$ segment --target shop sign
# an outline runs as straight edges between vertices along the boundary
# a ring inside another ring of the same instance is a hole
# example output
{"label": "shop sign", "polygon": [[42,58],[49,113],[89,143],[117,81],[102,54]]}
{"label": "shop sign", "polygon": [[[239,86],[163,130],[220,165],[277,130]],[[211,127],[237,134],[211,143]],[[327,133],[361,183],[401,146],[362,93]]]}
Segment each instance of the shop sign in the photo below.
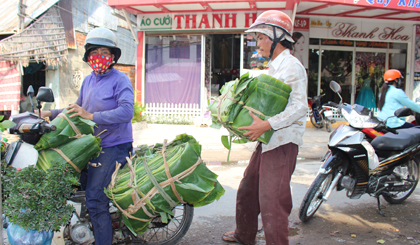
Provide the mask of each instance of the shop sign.
{"label": "shop sign", "polygon": [[144,15],[142,16],[138,15],[137,22],[137,26],[138,26],[140,30],[149,29],[171,29],[172,27],[172,15],[170,14],[157,14],[155,15]]}
{"label": "shop sign", "polygon": [[395,23],[390,23],[374,22],[370,21],[366,22],[358,21],[329,20],[311,19],[310,24],[310,36],[313,38],[342,39],[351,40],[370,41],[389,42],[409,42],[411,38],[411,27]]}
{"label": "shop sign", "polygon": [[294,30],[309,31],[310,18],[304,18],[296,17],[295,20],[294,26]]}
{"label": "shop sign", "polygon": [[322,45],[337,46],[354,46],[354,42],[352,41],[346,40],[330,39],[321,39],[321,43]]}
{"label": "shop sign", "polygon": [[164,29],[171,30],[188,30],[211,29],[245,29],[250,27],[257,17],[258,12],[214,12],[212,13],[179,13],[144,15],[138,15],[137,20],[139,30],[160,30]]}
{"label": "shop sign", "polygon": [[356,43],[356,47],[361,47],[378,48],[388,48],[387,43],[388,42],[371,42],[361,41],[357,41]]}
{"label": "shop sign", "polygon": [[[343,0],[344,5],[345,4],[351,4],[359,6],[367,6],[376,8],[389,9],[413,10],[415,10],[420,11],[420,1],[418,0]],[[334,2],[338,2],[336,1],[331,1]]]}

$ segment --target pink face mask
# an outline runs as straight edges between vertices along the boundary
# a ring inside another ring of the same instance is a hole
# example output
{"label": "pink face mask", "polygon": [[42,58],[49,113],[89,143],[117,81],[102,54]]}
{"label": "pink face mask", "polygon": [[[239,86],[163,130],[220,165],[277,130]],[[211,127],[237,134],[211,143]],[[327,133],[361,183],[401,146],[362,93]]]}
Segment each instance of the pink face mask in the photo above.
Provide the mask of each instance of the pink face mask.
{"label": "pink face mask", "polygon": [[101,73],[105,72],[109,67],[112,63],[112,58],[110,57],[98,54],[96,55],[90,55],[88,58],[88,63],[93,70],[98,72]]}

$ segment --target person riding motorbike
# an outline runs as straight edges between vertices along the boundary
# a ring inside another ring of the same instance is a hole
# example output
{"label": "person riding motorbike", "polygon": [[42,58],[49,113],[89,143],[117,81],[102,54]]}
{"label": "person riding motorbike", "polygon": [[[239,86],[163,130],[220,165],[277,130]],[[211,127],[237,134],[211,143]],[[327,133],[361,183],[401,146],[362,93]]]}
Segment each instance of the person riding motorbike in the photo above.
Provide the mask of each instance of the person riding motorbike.
{"label": "person riding motorbike", "polygon": [[384,74],[384,80],[385,82],[381,90],[381,93],[378,105],[379,110],[378,117],[382,120],[387,120],[386,125],[391,128],[397,129],[414,127],[415,125],[404,121],[404,120],[397,117],[392,117],[395,111],[405,106],[419,113],[420,113],[420,106],[408,98],[404,91],[400,88],[401,86],[401,80],[403,77],[400,71],[395,69],[389,69]]}
{"label": "person riding motorbike", "polygon": [[[78,116],[91,120],[98,125],[94,129],[94,135],[100,134],[102,151],[98,157],[91,160],[88,166],[86,188],[86,204],[94,229],[95,245],[112,244],[112,224],[109,209],[109,200],[103,189],[109,185],[116,162],[121,163],[123,167],[133,147],[132,127],[131,120],[134,114],[134,93],[129,77],[113,67],[121,56],[121,51],[117,44],[117,37],[112,31],[105,28],[96,28],[88,33],[85,42],[85,51],[83,59],[94,70],[84,79],[77,102],[67,107],[69,113],[73,113],[70,117]],[[50,116],[52,121],[63,109],[56,109],[40,113],[42,117]],[[80,181],[83,182],[83,174]]]}

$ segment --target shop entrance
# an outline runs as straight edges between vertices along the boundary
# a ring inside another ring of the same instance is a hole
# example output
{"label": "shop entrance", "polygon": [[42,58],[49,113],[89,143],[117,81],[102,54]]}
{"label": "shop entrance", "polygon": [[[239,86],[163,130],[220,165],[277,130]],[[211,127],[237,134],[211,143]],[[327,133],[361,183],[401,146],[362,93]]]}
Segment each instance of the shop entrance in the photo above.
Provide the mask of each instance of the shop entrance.
{"label": "shop entrance", "polygon": [[240,34],[212,34],[210,35],[206,35],[206,39],[210,41],[210,45],[206,40],[206,46],[209,45],[207,49],[206,47],[206,81],[208,76],[210,77],[211,93],[211,97],[220,95],[219,91],[225,83],[240,77],[240,42],[241,38]]}
{"label": "shop entrance", "polygon": [[322,40],[316,39],[311,39],[311,44],[309,48],[308,90],[308,97],[312,97],[320,94],[327,94],[322,100],[323,102],[330,101],[339,102],[339,98],[329,87],[329,81],[334,80],[340,84],[342,89],[341,95],[344,102],[352,104],[360,104],[376,112],[376,108],[379,97],[380,90],[383,85],[383,74],[386,70],[391,68],[400,70],[404,76],[406,73],[406,55],[407,45],[403,43],[362,42],[358,41],[347,42],[347,46],[322,45]]}

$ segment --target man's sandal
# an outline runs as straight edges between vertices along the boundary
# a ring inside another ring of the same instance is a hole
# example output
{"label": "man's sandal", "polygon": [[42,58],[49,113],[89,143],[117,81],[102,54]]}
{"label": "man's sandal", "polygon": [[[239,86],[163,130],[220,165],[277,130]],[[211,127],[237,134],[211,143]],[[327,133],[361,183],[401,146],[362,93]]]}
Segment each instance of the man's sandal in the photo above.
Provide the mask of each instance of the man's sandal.
{"label": "man's sandal", "polygon": [[229,232],[228,232],[223,235],[222,239],[227,242],[242,244],[242,243],[235,238],[235,232],[233,231]]}

